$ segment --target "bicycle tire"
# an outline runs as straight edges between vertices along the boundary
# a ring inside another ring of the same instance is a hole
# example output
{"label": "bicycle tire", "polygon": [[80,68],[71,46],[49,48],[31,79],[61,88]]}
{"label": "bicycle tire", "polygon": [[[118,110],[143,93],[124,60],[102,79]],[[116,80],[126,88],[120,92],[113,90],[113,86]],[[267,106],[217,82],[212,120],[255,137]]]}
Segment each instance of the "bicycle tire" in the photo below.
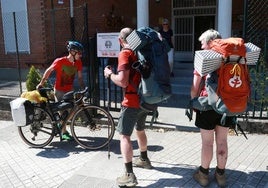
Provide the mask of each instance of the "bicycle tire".
{"label": "bicycle tire", "polygon": [[102,108],[97,106],[91,105],[87,105],[78,109],[74,114],[72,119],[70,128],[72,135],[77,143],[82,147],[86,149],[93,150],[97,150],[103,148],[108,145],[113,138],[115,131],[115,126],[113,118],[109,112]]}
{"label": "bicycle tire", "polygon": [[45,110],[41,107],[35,106],[34,109],[34,116],[32,123],[28,125],[20,127],[18,127],[18,131],[20,136],[25,143],[30,146],[36,148],[42,148],[48,145],[53,139],[55,134],[55,129],[53,128],[52,119],[51,115]]}

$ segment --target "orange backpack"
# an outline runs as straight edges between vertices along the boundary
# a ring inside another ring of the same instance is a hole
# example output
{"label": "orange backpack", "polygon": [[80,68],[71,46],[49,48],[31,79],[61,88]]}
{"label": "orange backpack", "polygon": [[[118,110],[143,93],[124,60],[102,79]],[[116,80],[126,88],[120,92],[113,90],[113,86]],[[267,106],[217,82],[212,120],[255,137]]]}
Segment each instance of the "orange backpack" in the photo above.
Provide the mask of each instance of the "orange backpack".
{"label": "orange backpack", "polygon": [[[246,48],[243,39],[239,38],[229,38],[227,39],[216,39],[212,41],[210,45],[215,52],[221,53],[223,57],[223,61],[219,69],[211,73],[206,76],[205,85],[208,96],[200,96],[192,99],[189,104],[189,108],[196,109],[202,111],[213,110],[220,114],[222,114],[221,123],[223,126],[225,124],[226,116],[235,116],[243,114],[247,109],[247,105],[250,98],[250,82],[249,73],[246,60]],[[192,116],[191,112],[186,111],[186,114],[191,121]],[[242,132],[246,138],[245,135],[242,130]]]}
{"label": "orange backpack", "polygon": [[[239,115],[246,111],[249,98],[250,98],[250,84],[249,73],[248,68],[246,62],[246,48],[243,39],[239,38],[229,38],[227,39],[216,39],[212,41],[210,45],[211,49],[222,54],[224,59],[220,67],[217,71],[218,75],[218,82],[217,93],[221,99],[224,104],[231,113],[229,114]],[[240,61],[244,60],[244,62]]]}

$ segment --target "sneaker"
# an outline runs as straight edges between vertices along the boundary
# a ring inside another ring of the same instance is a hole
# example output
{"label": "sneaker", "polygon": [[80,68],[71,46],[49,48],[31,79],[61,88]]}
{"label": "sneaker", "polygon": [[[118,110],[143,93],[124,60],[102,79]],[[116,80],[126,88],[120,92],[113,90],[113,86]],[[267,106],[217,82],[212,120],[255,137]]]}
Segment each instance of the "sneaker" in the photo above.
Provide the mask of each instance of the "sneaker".
{"label": "sneaker", "polygon": [[60,131],[62,128],[62,124],[61,123],[57,123],[57,126]]}
{"label": "sneaker", "polygon": [[225,187],[226,183],[226,178],[225,173],[221,175],[219,174],[215,171],[215,177],[217,182],[220,188],[221,187]]}
{"label": "sneaker", "polygon": [[63,141],[64,140],[70,141],[74,139],[73,138],[69,133],[70,132],[66,132],[64,133],[63,133],[61,137]]}
{"label": "sneaker", "polygon": [[120,186],[133,187],[137,185],[138,183],[136,177],[134,173],[126,173],[122,176],[117,178],[116,181],[117,185]]}
{"label": "sneaker", "polygon": [[209,184],[209,176],[205,174],[198,169],[193,175],[194,180],[198,182],[200,185],[205,187],[206,186]]}
{"label": "sneaker", "polygon": [[138,158],[137,158],[133,161],[133,165],[137,167],[148,169],[151,169],[152,167],[151,163],[149,159],[145,159],[145,160],[140,158],[139,156]]}

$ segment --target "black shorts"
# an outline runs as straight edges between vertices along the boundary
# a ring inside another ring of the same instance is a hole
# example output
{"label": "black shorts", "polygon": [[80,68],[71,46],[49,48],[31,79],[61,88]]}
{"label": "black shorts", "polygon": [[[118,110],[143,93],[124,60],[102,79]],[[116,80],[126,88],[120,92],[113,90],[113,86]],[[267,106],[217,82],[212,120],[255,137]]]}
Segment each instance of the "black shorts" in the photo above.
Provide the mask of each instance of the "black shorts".
{"label": "black shorts", "polygon": [[207,130],[211,130],[215,129],[216,125],[222,126],[225,127],[233,127],[236,123],[236,117],[234,116],[230,117],[226,117],[225,124],[226,125],[222,125],[221,122],[222,115],[220,114],[219,114],[213,110],[208,110],[210,111],[198,111],[196,112],[196,116],[195,125],[199,128],[201,128]]}

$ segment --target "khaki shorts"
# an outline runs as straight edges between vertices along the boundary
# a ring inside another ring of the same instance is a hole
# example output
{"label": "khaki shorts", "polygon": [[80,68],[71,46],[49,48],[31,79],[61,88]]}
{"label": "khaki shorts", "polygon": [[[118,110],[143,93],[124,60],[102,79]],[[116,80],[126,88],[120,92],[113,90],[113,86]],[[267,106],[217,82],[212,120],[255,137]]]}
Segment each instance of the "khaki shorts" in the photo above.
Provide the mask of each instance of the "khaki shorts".
{"label": "khaki shorts", "polygon": [[139,108],[136,108],[122,107],[121,110],[118,122],[117,130],[120,134],[124,135],[131,136],[135,126],[135,128],[136,130],[141,131],[145,129],[145,124],[146,118],[148,113],[143,110]]}

